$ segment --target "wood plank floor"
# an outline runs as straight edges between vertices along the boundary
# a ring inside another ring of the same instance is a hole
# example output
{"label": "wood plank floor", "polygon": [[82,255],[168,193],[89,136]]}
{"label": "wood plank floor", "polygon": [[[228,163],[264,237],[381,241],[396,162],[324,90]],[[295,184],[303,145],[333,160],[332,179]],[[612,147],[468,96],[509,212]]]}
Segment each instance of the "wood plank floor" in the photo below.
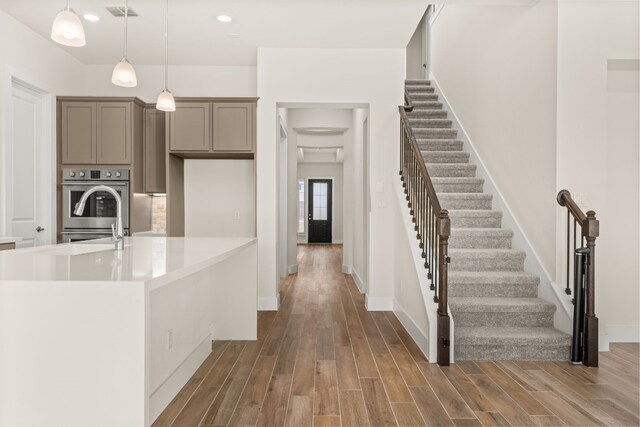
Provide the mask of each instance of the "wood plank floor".
{"label": "wood plank floor", "polygon": [[258,318],[258,340],[254,342],[215,342],[211,354],[153,425],[159,427],[244,425],[251,426],[492,426],[639,425],[639,346],[635,344],[613,344],[611,352],[600,354],[601,368],[587,368],[566,363],[536,362],[462,362],[444,368],[428,363],[393,313],[368,312],[351,276],[341,273],[341,245],[310,245],[299,248],[299,273],[286,279],[281,286],[281,309],[277,312],[260,312]]}

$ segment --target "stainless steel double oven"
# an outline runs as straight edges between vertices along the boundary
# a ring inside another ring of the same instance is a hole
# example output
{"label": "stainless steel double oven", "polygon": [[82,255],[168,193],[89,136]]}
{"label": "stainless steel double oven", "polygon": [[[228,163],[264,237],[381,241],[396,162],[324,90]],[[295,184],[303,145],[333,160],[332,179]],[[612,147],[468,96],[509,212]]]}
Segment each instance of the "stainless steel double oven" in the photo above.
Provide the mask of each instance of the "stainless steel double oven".
{"label": "stainless steel double oven", "polygon": [[103,185],[111,187],[119,193],[122,199],[122,218],[125,235],[129,234],[129,195],[130,187],[129,170],[123,169],[63,169],[62,192],[62,242],[68,242],[81,241],[106,237],[111,237],[111,227],[116,221],[117,206],[115,197],[107,192],[96,192],[89,197],[83,215],[79,216],[73,213],[74,207],[85,191],[94,186]]}

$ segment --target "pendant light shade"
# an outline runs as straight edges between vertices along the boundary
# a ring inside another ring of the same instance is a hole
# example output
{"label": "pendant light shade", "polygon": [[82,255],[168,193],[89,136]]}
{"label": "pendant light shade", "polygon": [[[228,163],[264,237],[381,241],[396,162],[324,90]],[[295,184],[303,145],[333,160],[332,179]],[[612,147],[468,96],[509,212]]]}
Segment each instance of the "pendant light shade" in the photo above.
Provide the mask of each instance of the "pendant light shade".
{"label": "pendant light shade", "polygon": [[168,29],[169,31],[169,0],[166,0],[166,26],[165,31],[166,46],[165,69],[165,88],[159,95],[157,99],[156,107],[158,110],[172,112],[176,110],[175,100],[172,94],[168,88],[168,78],[169,74],[168,68],[169,46]]}
{"label": "pendant light shade", "polygon": [[79,17],[71,10],[67,1],[67,8],[58,13],[55,18],[52,26],[51,35],[52,40],[62,45],[74,47],[80,47],[86,45],[85,32]]}
{"label": "pendant light shade", "polygon": [[156,107],[158,110],[172,112],[176,110],[175,100],[171,92],[167,88],[160,93],[158,97]]}
{"label": "pendant light shade", "polygon": [[126,87],[135,87],[137,84],[137,79],[135,71],[133,67],[126,58],[123,58],[115,67],[112,74],[112,83],[119,86]]}
{"label": "pendant light shade", "polygon": [[112,83],[115,85],[125,87],[133,87],[137,86],[137,79],[135,71],[133,67],[129,62],[127,58],[128,32],[128,0],[127,0],[125,4],[124,27],[124,39],[123,58],[115,67],[112,74]]}

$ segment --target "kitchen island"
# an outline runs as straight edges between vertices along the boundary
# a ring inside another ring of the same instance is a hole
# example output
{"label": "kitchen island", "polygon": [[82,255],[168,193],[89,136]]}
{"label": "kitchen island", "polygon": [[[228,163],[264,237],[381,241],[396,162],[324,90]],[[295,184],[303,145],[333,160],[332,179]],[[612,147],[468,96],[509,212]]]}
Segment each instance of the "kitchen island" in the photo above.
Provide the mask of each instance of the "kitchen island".
{"label": "kitchen island", "polygon": [[0,426],[82,426],[129,427],[148,426],[152,423],[210,353],[212,339],[255,340],[257,331],[256,240],[252,238],[192,238],[133,237],[125,239],[125,249],[117,252],[108,240],[6,251],[0,254]]}

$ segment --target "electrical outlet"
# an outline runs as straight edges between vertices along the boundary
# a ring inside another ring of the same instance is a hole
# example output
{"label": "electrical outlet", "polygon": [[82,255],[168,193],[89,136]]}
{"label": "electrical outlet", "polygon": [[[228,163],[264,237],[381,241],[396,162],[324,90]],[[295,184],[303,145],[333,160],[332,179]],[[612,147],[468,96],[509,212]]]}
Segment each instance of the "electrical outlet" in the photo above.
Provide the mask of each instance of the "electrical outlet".
{"label": "electrical outlet", "polygon": [[240,213],[239,211],[235,211],[234,214],[234,220],[238,221],[239,219],[240,221]]}
{"label": "electrical outlet", "polygon": [[173,330],[172,328],[171,328],[167,330],[167,348],[168,350],[172,350],[174,341]]}

